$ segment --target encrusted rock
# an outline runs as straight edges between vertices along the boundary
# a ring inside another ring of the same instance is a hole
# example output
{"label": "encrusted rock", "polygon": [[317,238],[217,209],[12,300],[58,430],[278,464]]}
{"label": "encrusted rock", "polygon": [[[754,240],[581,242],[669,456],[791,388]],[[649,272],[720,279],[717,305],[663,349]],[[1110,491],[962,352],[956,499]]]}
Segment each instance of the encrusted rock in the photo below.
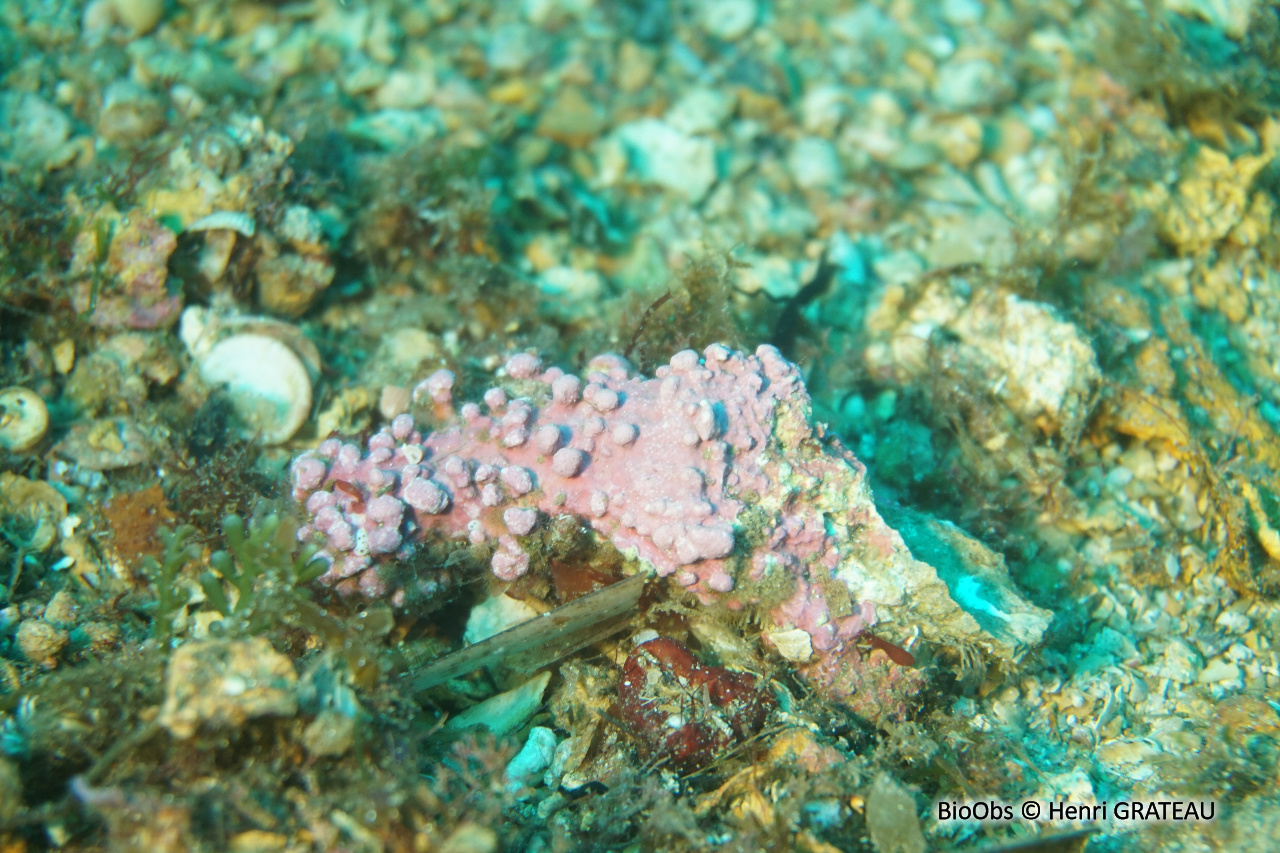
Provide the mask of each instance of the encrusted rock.
{"label": "encrusted rock", "polygon": [[979,292],[972,295],[967,281],[936,279],[921,286],[897,285],[886,287],[868,315],[867,327],[873,342],[866,349],[867,364],[875,375],[906,385],[942,369],[969,394],[981,397],[991,395],[1044,435],[1061,435],[1072,441],[1083,427],[1091,394],[1101,375],[1090,343],[1074,325],[1060,318],[1052,307],[1005,292]]}
{"label": "encrusted rock", "polygon": [[237,728],[249,719],[262,716],[291,716],[297,712],[297,675],[289,659],[274,650],[267,640],[259,637],[248,640],[209,639],[186,642],[173,653],[167,670],[165,696],[158,722],[178,739],[191,738],[202,725],[217,728]]}
{"label": "encrusted rock", "polygon": [[32,480],[4,471],[0,476],[0,523],[11,529],[23,530],[23,544],[29,552],[37,553],[46,551],[58,538],[60,526],[67,517],[68,509],[66,498],[55,488],[43,480]]}
{"label": "encrusted rock", "polygon": [[[332,567],[323,579],[343,592],[403,599],[404,591],[390,588],[380,569],[410,556],[427,530],[490,548],[494,576],[512,582],[532,567],[523,538],[539,517],[573,514],[626,555],[709,605],[719,603],[732,609],[758,608],[764,636],[799,665],[814,657],[810,680],[841,695],[863,688],[856,640],[881,620],[940,643],[981,647],[1003,658],[1015,658],[1039,642],[1050,615],[1020,599],[998,556],[953,527],[902,514],[901,533],[886,523],[872,501],[863,466],[813,419],[799,370],[768,345],[748,356],[714,344],[703,353],[680,351],[651,378],[635,375],[617,355],[597,356],[580,379],[543,365],[529,353],[516,354],[505,365],[509,386],[484,393],[486,411],[475,402],[454,406],[452,373],[438,370],[419,385],[414,398],[430,400],[445,426],[426,434],[405,414],[368,440],[366,448],[332,438],[294,461],[294,494],[313,518],[298,534],[321,546]],[[406,586],[432,581],[395,575]]]}
{"label": "encrusted rock", "polygon": [[[169,286],[167,263],[177,244],[174,233],[155,219],[135,210],[125,217],[113,218],[105,214],[80,232],[75,241],[70,272],[78,283],[73,293],[73,302],[77,311],[89,315],[94,325],[111,329],[150,329],[167,327],[177,321],[183,305],[182,289]],[[100,243],[108,237],[110,241],[106,247]]]}
{"label": "encrusted rock", "polygon": [[54,448],[55,454],[70,459],[83,468],[94,471],[103,471],[120,469],[143,463],[149,458],[151,445],[147,437],[133,420],[127,417],[114,417],[76,424]]}
{"label": "encrusted rock", "polygon": [[336,757],[344,754],[350,749],[354,739],[356,721],[354,717],[333,709],[326,709],[321,711],[305,729],[302,736],[303,744],[311,755],[318,757]]}
{"label": "encrusted rock", "polygon": [[75,625],[77,621],[77,603],[71,593],[66,590],[61,590],[52,597],[46,606],[43,616],[43,620],[61,628],[69,628]]}
{"label": "encrusted rock", "polygon": [[47,668],[56,667],[57,657],[66,646],[69,638],[67,632],[43,620],[27,619],[19,624],[16,636],[17,647],[26,659]]}

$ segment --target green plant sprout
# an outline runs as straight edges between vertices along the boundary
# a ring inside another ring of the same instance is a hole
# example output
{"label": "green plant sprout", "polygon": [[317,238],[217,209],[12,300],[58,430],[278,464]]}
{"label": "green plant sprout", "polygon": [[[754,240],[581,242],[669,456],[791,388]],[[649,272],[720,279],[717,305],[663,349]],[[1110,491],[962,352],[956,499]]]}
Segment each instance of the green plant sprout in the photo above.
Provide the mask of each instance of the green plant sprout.
{"label": "green plant sprout", "polygon": [[342,659],[358,682],[369,682],[377,673],[377,661],[357,629],[312,601],[307,586],[329,570],[328,562],[317,558],[317,547],[309,545],[298,548],[296,522],[273,513],[247,524],[237,515],[227,515],[221,523],[227,547],[210,555],[211,570],[203,573],[199,581],[210,606],[224,617],[210,628],[225,634],[252,636],[283,626],[301,629],[319,638],[330,652]]}
{"label": "green plant sprout", "polygon": [[192,590],[178,583],[179,572],[189,563],[200,557],[200,547],[194,544],[188,544],[188,540],[196,532],[192,525],[182,525],[174,529],[161,528],[158,532],[165,546],[160,562],[150,555],[144,557],[142,563],[155,588],[156,602],[153,618],[153,633],[155,638],[166,646],[173,637],[173,623],[177,614],[190,600]]}
{"label": "green plant sprout", "polygon": [[105,267],[110,255],[110,247],[115,235],[115,223],[109,220],[101,218],[95,221],[94,235],[95,239],[95,256],[91,277],[88,304],[82,316],[89,317],[93,315],[106,277]]}
{"label": "green plant sprout", "polygon": [[[235,515],[227,515],[221,524],[228,549],[215,552],[210,557],[211,570],[201,575],[200,582],[210,605],[223,616],[224,627],[240,633],[257,633],[269,625],[262,621],[277,609],[273,601],[281,596],[306,600],[304,594],[292,595],[296,590],[321,576],[329,568],[325,562],[316,558],[318,548],[308,545],[299,550],[296,543],[296,527],[291,523],[282,523],[281,517],[273,513],[246,526],[244,520]],[[234,600],[228,595],[224,582],[236,590]]]}

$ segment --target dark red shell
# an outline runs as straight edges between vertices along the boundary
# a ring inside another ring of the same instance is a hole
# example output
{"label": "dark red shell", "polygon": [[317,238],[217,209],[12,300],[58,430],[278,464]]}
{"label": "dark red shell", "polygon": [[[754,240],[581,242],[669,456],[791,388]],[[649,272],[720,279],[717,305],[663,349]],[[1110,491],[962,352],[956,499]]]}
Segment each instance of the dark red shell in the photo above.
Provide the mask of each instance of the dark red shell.
{"label": "dark red shell", "polygon": [[683,644],[668,638],[660,638],[638,645],[625,662],[618,692],[618,713],[642,742],[648,757],[656,758],[661,764],[683,774],[702,770],[724,749],[759,732],[775,703],[768,691],[757,688],[755,676],[700,663]]}

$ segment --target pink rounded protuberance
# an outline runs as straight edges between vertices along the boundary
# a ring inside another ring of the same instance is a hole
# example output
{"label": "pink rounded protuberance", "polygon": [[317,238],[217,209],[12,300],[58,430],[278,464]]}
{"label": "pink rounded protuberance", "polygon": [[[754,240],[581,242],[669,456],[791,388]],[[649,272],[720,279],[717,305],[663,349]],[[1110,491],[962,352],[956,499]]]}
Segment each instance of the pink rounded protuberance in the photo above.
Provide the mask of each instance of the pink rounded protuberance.
{"label": "pink rounded protuberance", "polygon": [[684,350],[675,354],[670,360],[670,365],[673,370],[684,372],[693,369],[699,365],[700,359],[695,350]]}
{"label": "pink rounded protuberance", "polygon": [[500,478],[502,482],[514,496],[518,497],[529,493],[533,488],[533,480],[528,470],[519,466],[509,466],[501,469]]}
{"label": "pink rounded protuberance", "polygon": [[414,427],[413,417],[406,413],[395,416],[391,423],[391,431],[394,438],[402,442],[412,434]]}
{"label": "pink rounded protuberance", "polygon": [[319,491],[312,494],[308,497],[305,505],[308,512],[314,515],[319,513],[323,508],[335,505],[337,503],[337,499],[333,492],[327,491]]}
{"label": "pink rounded protuberance", "polygon": [[532,379],[537,375],[541,367],[540,359],[535,355],[527,353],[518,353],[510,358],[507,362],[505,368],[508,375],[517,379]]}
{"label": "pink rounded protuberance", "polygon": [[507,397],[506,392],[501,388],[495,387],[489,389],[484,393],[483,398],[485,404],[491,410],[499,409],[506,405],[507,401]]}
{"label": "pink rounded protuberance", "polygon": [[391,527],[379,527],[368,531],[368,546],[371,553],[382,554],[389,554],[395,552],[400,546],[403,538],[397,528]]}
{"label": "pink rounded protuberance", "polygon": [[319,510],[314,517],[314,524],[317,530],[327,534],[335,525],[344,523],[342,510],[337,505],[328,505]]}
{"label": "pink rounded protuberance", "polygon": [[338,551],[349,551],[353,549],[355,544],[354,530],[351,525],[342,520],[328,527],[326,534],[328,547]]}
{"label": "pink rounded protuberance", "polygon": [[504,523],[511,534],[518,536],[528,535],[534,528],[538,521],[538,513],[536,509],[512,507],[504,511],[503,516]]}
{"label": "pink rounded protuberance", "polygon": [[346,578],[368,569],[371,564],[370,557],[366,554],[347,553],[340,561],[335,561],[330,568],[339,578]]}
{"label": "pink rounded protuberance", "polygon": [[457,379],[451,371],[444,369],[439,369],[423,382],[416,386],[413,392],[413,398],[415,402],[423,396],[429,396],[432,401],[442,404],[446,404],[452,402],[452,389]]}
{"label": "pink rounded protuberance", "polygon": [[397,525],[403,517],[404,504],[398,499],[390,495],[382,495],[367,502],[366,516],[375,523],[386,525]]}
{"label": "pink rounded protuberance", "polygon": [[405,485],[402,491],[402,499],[413,509],[433,515],[441,513],[449,506],[449,496],[439,485],[428,479],[416,477]]}
{"label": "pink rounded protuberance", "polygon": [[618,445],[623,447],[627,447],[634,443],[638,436],[638,430],[633,424],[627,423],[618,423],[613,428],[611,435],[614,442]]}
{"label": "pink rounded protuberance", "polygon": [[620,404],[620,396],[616,391],[592,383],[587,386],[583,393],[583,397],[593,408],[602,413],[608,413],[617,409]]}
{"label": "pink rounded protuberance", "polygon": [[723,571],[714,571],[706,580],[707,587],[716,592],[723,593],[727,593],[733,590],[734,584],[732,577]]}
{"label": "pink rounded protuberance", "polygon": [[528,569],[530,560],[529,555],[521,549],[519,545],[512,536],[505,534],[499,537],[499,546],[491,560],[491,567],[495,576],[504,581],[514,581],[526,573]]}
{"label": "pink rounded protuberance", "polygon": [[549,456],[561,447],[563,442],[561,431],[558,426],[551,424],[543,424],[536,429],[533,438],[535,446],[542,455]]}
{"label": "pink rounded protuberance", "polygon": [[459,456],[450,456],[444,463],[442,467],[443,472],[449,483],[459,489],[471,484],[471,476],[467,464]]}
{"label": "pink rounded protuberance", "polygon": [[565,374],[554,379],[551,383],[553,399],[559,404],[567,406],[577,403],[580,398],[582,384],[579,377],[569,374]]}
{"label": "pink rounded protuberance", "polygon": [[360,576],[358,584],[361,594],[367,598],[379,598],[385,595],[387,591],[387,587],[376,569],[364,571]]}
{"label": "pink rounded protuberance", "polygon": [[323,483],[327,472],[327,467],[320,459],[308,455],[304,455],[294,462],[293,469],[293,474],[295,489],[306,492],[315,490]]}
{"label": "pink rounded protuberance", "polygon": [[511,427],[515,426],[526,427],[529,423],[532,417],[532,411],[527,403],[518,400],[513,402],[506,414],[502,417],[501,422],[505,427]]}
{"label": "pink rounded protuberance", "polygon": [[613,380],[619,382],[626,380],[630,369],[630,363],[622,356],[612,353],[605,353],[594,357],[588,363],[589,370],[605,373]]}
{"label": "pink rounded protuberance", "polygon": [[562,448],[553,455],[552,462],[552,470],[562,478],[573,478],[578,476],[587,465],[587,453],[574,448]]}

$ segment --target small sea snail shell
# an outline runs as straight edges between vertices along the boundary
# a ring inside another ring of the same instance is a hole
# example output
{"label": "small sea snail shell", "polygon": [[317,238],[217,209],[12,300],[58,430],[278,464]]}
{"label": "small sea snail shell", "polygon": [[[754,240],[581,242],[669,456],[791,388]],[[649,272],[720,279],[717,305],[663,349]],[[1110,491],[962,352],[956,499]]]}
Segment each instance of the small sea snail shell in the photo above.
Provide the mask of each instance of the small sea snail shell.
{"label": "small sea snail shell", "polygon": [[25,387],[12,386],[0,390],[0,449],[18,453],[26,452],[36,446],[47,434],[49,423],[48,410],[40,396]]}

